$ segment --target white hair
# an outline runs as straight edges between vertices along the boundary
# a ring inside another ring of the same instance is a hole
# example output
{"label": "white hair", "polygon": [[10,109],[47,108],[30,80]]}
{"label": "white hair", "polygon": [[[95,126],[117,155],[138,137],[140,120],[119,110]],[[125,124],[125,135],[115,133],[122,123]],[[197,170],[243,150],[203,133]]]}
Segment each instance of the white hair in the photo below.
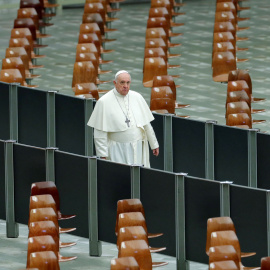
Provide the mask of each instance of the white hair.
{"label": "white hair", "polygon": [[120,74],[125,73],[126,73],[130,75],[128,71],[124,70],[122,70],[118,71],[115,75],[115,80],[117,80],[117,78]]}

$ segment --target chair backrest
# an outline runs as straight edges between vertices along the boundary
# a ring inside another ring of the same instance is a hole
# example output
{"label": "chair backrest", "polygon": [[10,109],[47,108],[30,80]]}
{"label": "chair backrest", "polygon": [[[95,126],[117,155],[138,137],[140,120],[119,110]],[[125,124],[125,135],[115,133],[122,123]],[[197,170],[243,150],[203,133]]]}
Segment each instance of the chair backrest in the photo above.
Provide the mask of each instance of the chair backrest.
{"label": "chair backrest", "polygon": [[130,240],[132,241],[128,241],[122,242],[122,243],[119,250],[119,258],[123,257],[127,257],[131,256],[135,258],[140,268],[141,269],[148,270],[152,270],[152,261],[151,254],[149,248],[147,244],[144,240]]}
{"label": "chair backrest", "polygon": [[173,92],[171,88],[168,86],[160,86],[158,87],[152,87],[151,90],[151,98],[150,100],[154,99],[163,98],[167,98],[171,99],[175,101],[176,100],[176,96]]}
{"label": "chair backrest", "polygon": [[149,245],[148,239],[148,235],[147,234],[142,226],[127,226],[129,227],[124,227],[120,228],[117,237],[117,248],[119,249],[121,245],[122,242],[132,240],[145,240],[148,245]]}
{"label": "chair backrest", "polygon": [[6,58],[2,59],[2,69],[19,69],[20,72],[23,78],[23,81],[25,81],[25,68],[24,63],[20,57],[8,57],[10,58]]}
{"label": "chair backrest", "polygon": [[20,1],[20,8],[26,8],[31,7],[35,8],[37,12],[40,19],[44,18],[43,17],[43,9],[44,7],[41,1],[39,0],[22,0],[24,1]]}
{"label": "chair backrest", "polygon": [[213,56],[212,65],[213,72],[212,76],[214,81],[219,82],[227,82],[228,80],[228,76],[229,72],[236,69],[236,57],[232,54],[234,53],[227,51],[229,52],[215,52]]}
{"label": "chair backrest", "polygon": [[100,55],[101,51],[101,42],[98,37],[97,34],[93,33],[85,33],[83,34],[79,34],[78,43],[78,44],[87,43],[94,43]]}
{"label": "chair backrest", "polygon": [[30,28],[13,28],[11,31],[11,38],[27,38],[27,41],[28,39],[30,45],[34,44],[33,43],[33,40],[32,35],[29,29]]}
{"label": "chair backrest", "polygon": [[44,194],[40,195],[34,195],[30,196],[29,211],[32,209],[41,208],[43,208],[50,207],[54,209],[55,213],[59,212],[58,211],[55,200],[51,194]]}
{"label": "chair backrest", "polygon": [[148,39],[155,38],[162,38],[166,44],[167,41],[168,43],[168,37],[164,29],[165,28],[160,27],[157,27],[153,28],[147,28],[146,31],[145,37],[146,39],[150,38]]}
{"label": "chair backrest", "polygon": [[156,47],[158,48],[145,48],[144,54],[144,58],[159,57],[163,58],[166,63],[168,63],[168,59],[167,55],[161,47]]}
{"label": "chair backrest", "polygon": [[28,71],[29,69],[29,62],[30,60],[26,51],[25,48],[21,47],[14,47],[10,48],[6,48],[6,52],[5,56],[6,58],[13,57],[20,57],[24,64],[26,70]]}
{"label": "chair backrest", "polygon": [[228,114],[243,113],[247,113],[251,118],[251,109],[245,101],[240,101],[238,102],[233,102],[227,103],[226,108],[226,112],[225,116],[226,118]]}
{"label": "chair backrest", "polygon": [[236,265],[234,261],[220,261],[218,262],[214,262],[209,265],[209,270],[225,270],[223,269],[230,270],[239,270],[239,266]]}
{"label": "chair backrest", "polygon": [[162,48],[166,54],[168,51],[168,47],[167,43],[162,39],[164,38],[146,38],[145,41],[145,48]]}
{"label": "chair backrest", "polygon": [[87,83],[91,82],[96,83],[97,77],[97,73],[95,68],[92,62],[90,61],[86,61],[82,62],[75,62],[74,65],[73,74],[72,87],[75,87],[76,84],[81,83]]}
{"label": "chair backrest", "polygon": [[17,18],[31,18],[33,21],[36,27],[36,30],[40,29],[39,28],[39,17],[37,12],[35,8],[30,8],[31,7],[27,8],[21,8],[17,10]]}
{"label": "chair backrest", "polygon": [[249,96],[248,95],[246,91],[244,90],[242,90],[240,91],[227,92],[226,105],[227,107],[227,103],[234,102],[245,101],[251,109],[251,97]]}
{"label": "chair backrest", "polygon": [[269,270],[270,268],[270,257],[262,257],[261,260],[261,270]]}
{"label": "chair backrest", "polygon": [[97,49],[96,45],[93,43],[83,43],[81,44],[77,44],[76,49],[76,53],[94,53],[97,59],[101,58],[100,57],[100,54],[98,50]]}
{"label": "chair backrest", "polygon": [[106,34],[105,33],[105,20],[103,20],[102,16],[98,13],[89,13],[85,14],[85,12],[82,17],[82,23],[97,23],[100,29],[102,35]]}
{"label": "chair backrest", "polygon": [[223,11],[231,11],[234,15],[236,18],[237,14],[237,10],[235,5],[233,4],[235,3],[229,2],[217,2],[216,5],[216,12]]}
{"label": "chair backrest", "polygon": [[150,17],[149,19],[148,17],[147,24],[147,28],[159,28],[159,27],[163,28],[165,32],[167,37],[169,37],[170,24],[169,26],[167,19],[163,17]]}
{"label": "chair backrest", "polygon": [[234,114],[229,114],[227,117],[226,121],[226,125],[231,126],[242,126],[244,125],[250,127],[248,128],[252,128],[252,120],[248,114],[246,113],[238,113]]}
{"label": "chair backrest", "polygon": [[234,25],[238,24],[237,23],[237,20],[234,14],[230,11],[219,11],[215,13],[215,22],[230,22]]}
{"label": "chair backrest", "polygon": [[167,75],[167,64],[163,58],[159,57],[152,57],[150,58],[144,58],[144,62],[143,79],[143,85],[146,87],[152,87],[153,83],[153,78],[154,76],[163,75]]}
{"label": "chair backrest", "polygon": [[172,18],[170,13],[167,9],[166,7],[152,7],[149,9],[149,13],[148,18],[163,17],[167,20],[168,26],[171,27],[171,20]]}
{"label": "chair backrest", "polygon": [[29,59],[33,58],[31,56],[32,47],[27,38],[10,38],[9,43],[9,47],[24,47],[28,55]]}
{"label": "chair backrest", "polygon": [[85,3],[84,8],[84,14],[95,13],[99,13],[101,16],[104,22],[106,21],[106,15],[107,15],[105,7],[101,4],[103,3]]}
{"label": "chair backrest", "polygon": [[53,251],[43,251],[39,252],[34,252],[30,254],[30,265],[31,269],[35,269],[32,267],[35,267],[40,270],[60,270],[60,268],[57,256],[56,255]]}
{"label": "chair backrest", "polygon": [[27,262],[26,266],[29,267],[30,267],[30,254],[34,252],[47,251],[53,251],[57,257],[58,255],[59,249],[57,249],[57,246],[52,236],[48,235],[45,235],[41,236],[37,236],[28,238],[27,260]]}
{"label": "chair backrest", "polygon": [[173,6],[172,6],[170,1],[168,0],[151,0],[151,7],[166,7],[171,17],[172,17],[172,12]]}
{"label": "chair backrest", "polygon": [[211,247],[209,249],[209,264],[213,262],[223,261],[227,260],[234,261],[237,266],[239,266],[240,263],[239,258],[235,249],[232,245],[221,245],[223,246],[219,246]]}
{"label": "chair backrest", "polygon": [[29,28],[30,31],[32,35],[33,40],[35,40],[37,39],[36,32],[37,29],[35,24],[32,18],[18,18],[14,20],[14,28]]}
{"label": "chair backrest", "polygon": [[154,76],[153,81],[153,87],[165,86],[169,86],[172,90],[176,92],[176,87],[173,77],[169,75],[163,75],[161,76]]}
{"label": "chair backrest", "polygon": [[243,90],[246,91],[247,94],[250,98],[252,93],[250,88],[249,86],[245,80],[235,80],[233,81],[228,81],[227,88],[227,92],[239,91]]}
{"label": "chair backrest", "polygon": [[111,260],[111,263],[110,270],[140,270],[140,268],[137,262],[134,257],[123,257],[121,258],[116,258]]}
{"label": "chair backrest", "polygon": [[236,29],[235,25],[231,22],[215,22],[214,25],[214,33],[221,32],[231,32],[234,37],[235,37],[236,33]]}
{"label": "chair backrest", "polygon": [[79,95],[90,94],[97,100],[99,99],[99,94],[98,89],[96,85],[97,84],[91,83],[80,83],[75,85],[75,95]]}
{"label": "chair backrest", "polygon": [[232,43],[230,41],[227,41],[223,42],[219,42],[213,43],[212,51],[214,55],[215,52],[225,52],[229,51],[233,53],[235,55],[236,50]]}
{"label": "chair backrest", "polygon": [[20,71],[18,70],[20,69],[2,69],[0,75],[0,81],[8,83],[18,83],[22,85],[24,84],[24,81]]}
{"label": "chair backrest", "polygon": [[150,100],[150,110],[153,111],[167,110],[170,114],[174,114],[175,112],[175,100],[174,100],[170,98],[155,98]]}
{"label": "chair backrest", "polygon": [[231,230],[235,231],[235,227],[231,218],[227,216],[223,217],[219,217],[209,218],[207,221],[207,228],[206,247],[206,253],[208,254],[210,246],[211,240],[211,236],[212,232],[218,231],[222,231]]}
{"label": "chair backrest", "polygon": [[249,72],[246,70],[241,69],[237,69],[230,72],[228,77],[228,81],[234,81],[243,80],[247,83],[250,90],[251,95],[252,93],[252,81]]}
{"label": "chair backrest", "polygon": [[213,44],[219,42],[231,42],[234,47],[236,48],[236,39],[231,32],[215,32],[217,33],[213,33]]}

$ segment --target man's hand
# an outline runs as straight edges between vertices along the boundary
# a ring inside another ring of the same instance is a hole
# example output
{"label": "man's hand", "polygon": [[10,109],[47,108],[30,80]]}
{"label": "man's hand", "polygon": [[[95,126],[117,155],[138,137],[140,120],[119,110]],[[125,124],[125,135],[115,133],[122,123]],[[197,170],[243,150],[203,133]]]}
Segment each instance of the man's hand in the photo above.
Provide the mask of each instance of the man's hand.
{"label": "man's hand", "polygon": [[159,154],[159,148],[157,148],[153,150],[153,155],[158,156]]}

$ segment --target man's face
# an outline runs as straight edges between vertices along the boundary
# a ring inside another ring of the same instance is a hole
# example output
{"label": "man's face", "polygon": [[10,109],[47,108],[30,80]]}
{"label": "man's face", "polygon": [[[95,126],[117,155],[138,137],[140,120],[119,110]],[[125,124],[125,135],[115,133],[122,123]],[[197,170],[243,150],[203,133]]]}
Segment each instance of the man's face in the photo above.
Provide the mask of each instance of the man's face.
{"label": "man's face", "polygon": [[114,83],[115,87],[118,92],[122,95],[124,95],[124,96],[128,94],[130,87],[131,79],[129,74],[127,73],[123,73],[119,75]]}

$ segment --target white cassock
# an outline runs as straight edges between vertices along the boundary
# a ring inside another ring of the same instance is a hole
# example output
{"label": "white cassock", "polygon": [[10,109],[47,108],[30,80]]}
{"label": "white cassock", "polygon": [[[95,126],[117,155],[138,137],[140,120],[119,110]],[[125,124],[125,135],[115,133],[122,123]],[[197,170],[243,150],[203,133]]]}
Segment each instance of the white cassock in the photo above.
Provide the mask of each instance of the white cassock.
{"label": "white cassock", "polygon": [[[105,157],[109,160],[116,162],[128,164],[136,164],[143,165],[146,167],[150,167],[149,156],[149,150],[148,141],[152,150],[159,147],[154,131],[150,123],[154,118],[144,98],[137,92],[130,90],[126,96],[119,94],[115,88],[114,88],[99,99],[96,104],[93,112],[87,124],[89,126],[94,127],[94,138],[96,151],[96,155],[100,157]],[[128,118],[130,122],[126,122]]]}

